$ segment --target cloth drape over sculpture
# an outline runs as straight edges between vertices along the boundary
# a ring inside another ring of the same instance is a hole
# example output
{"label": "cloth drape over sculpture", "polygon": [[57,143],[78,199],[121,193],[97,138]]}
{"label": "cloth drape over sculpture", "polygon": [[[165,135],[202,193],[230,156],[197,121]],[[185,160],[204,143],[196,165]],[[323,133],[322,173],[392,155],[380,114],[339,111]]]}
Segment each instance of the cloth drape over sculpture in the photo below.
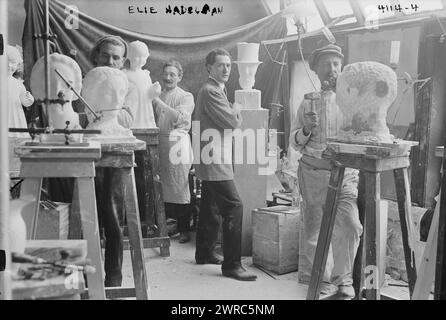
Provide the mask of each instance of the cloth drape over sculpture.
{"label": "cloth drape over sculpture", "polygon": [[[162,62],[167,59],[172,58],[179,60],[184,69],[184,77],[182,81],[182,87],[196,96],[201,84],[206,81],[208,75],[204,65],[204,59],[207,53],[217,47],[223,47],[229,51],[235,61],[236,55],[236,44],[240,42],[254,42],[259,43],[264,40],[282,38],[286,36],[286,22],[279,13],[231,30],[207,36],[180,38],[163,37],[129,31],[100,21],[81,12],[78,13],[79,21],[79,29],[69,29],[64,24],[68,14],[64,11],[68,5],[57,0],[51,0],[49,4],[50,33],[58,36],[50,40],[55,44],[50,46],[50,51],[55,51],[73,57],[79,64],[84,74],[93,68],[89,59],[89,51],[100,37],[106,34],[118,35],[129,43],[136,40],[144,42],[150,50],[150,71],[153,81],[157,80],[161,74]],[[285,46],[276,44],[267,46],[260,45],[259,59],[263,62],[256,75],[255,88],[262,91],[262,107],[268,107],[270,102],[279,103],[287,107],[289,101],[288,84],[288,67],[272,61],[286,59]],[[43,0],[25,0],[26,18],[22,41],[24,49],[25,83],[29,84],[29,77],[32,66],[44,52],[44,44],[42,39],[35,39],[35,34],[44,34],[44,9]],[[234,65],[233,72],[227,84],[229,100],[233,101],[235,89],[239,89],[237,69]],[[277,95],[278,88],[280,88],[279,95],[273,102],[273,95]]]}

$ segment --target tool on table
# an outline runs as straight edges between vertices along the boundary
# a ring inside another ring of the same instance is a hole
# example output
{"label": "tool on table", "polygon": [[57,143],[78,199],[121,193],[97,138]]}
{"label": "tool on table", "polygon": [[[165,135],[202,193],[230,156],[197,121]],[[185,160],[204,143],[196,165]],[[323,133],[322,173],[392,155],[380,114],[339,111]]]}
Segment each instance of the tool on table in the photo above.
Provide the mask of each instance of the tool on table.
{"label": "tool on table", "polygon": [[89,265],[87,260],[80,261],[76,264],[70,264],[63,262],[56,261],[52,262],[41,258],[22,253],[12,252],[12,263],[29,263],[37,265],[44,265],[42,266],[48,265],[56,268],[61,269],[66,273],[68,271],[80,271],[86,274],[90,274],[95,273],[96,269],[94,266]]}

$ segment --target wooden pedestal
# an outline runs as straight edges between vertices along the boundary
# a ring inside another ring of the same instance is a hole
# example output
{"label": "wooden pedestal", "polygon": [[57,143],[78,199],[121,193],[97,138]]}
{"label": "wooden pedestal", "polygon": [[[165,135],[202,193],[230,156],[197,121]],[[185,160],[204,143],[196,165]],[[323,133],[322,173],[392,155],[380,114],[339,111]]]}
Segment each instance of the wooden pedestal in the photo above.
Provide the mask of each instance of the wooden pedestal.
{"label": "wooden pedestal", "polygon": [[[331,160],[333,164],[325,206],[313,266],[311,278],[307,295],[307,300],[314,300],[319,298],[320,285],[328,254],[337,208],[337,197],[342,185],[345,168],[359,169],[360,173],[358,189],[359,193],[358,198],[359,218],[364,227],[364,232],[360,242],[353,272],[353,278],[357,298],[362,297],[362,275],[365,274],[365,293],[366,299],[380,299],[380,273],[384,271],[381,266],[379,251],[380,228],[378,224],[380,213],[380,173],[392,170],[394,174],[401,225],[406,266],[409,282],[409,290],[412,295],[416,279],[415,256],[414,251],[413,226],[410,212],[411,204],[409,183],[407,169],[409,165],[409,154],[410,148],[417,143],[402,141],[393,145],[358,145],[343,143],[329,142],[325,158]],[[365,269],[362,265],[363,238],[365,238]]]}
{"label": "wooden pedestal", "polygon": [[[101,149],[102,155],[101,159],[96,162],[96,167],[119,168],[124,172],[123,184],[125,208],[131,254],[133,274],[135,287],[136,297],[137,300],[149,300],[149,291],[148,282],[145,265],[143,241],[137,196],[134,172],[134,151],[145,150],[146,144],[142,141],[136,140],[131,142],[108,143],[101,140]],[[126,290],[126,288],[120,288],[117,290]],[[118,289],[114,288],[109,290],[115,291]]]}
{"label": "wooden pedestal", "polygon": [[[160,248],[160,256],[165,257],[170,256],[170,240],[167,229],[162,191],[162,187],[160,179],[159,156],[159,128],[151,128],[147,129],[132,129],[134,136],[138,139],[146,143],[146,150],[135,151],[135,159],[137,166],[134,173],[138,176],[136,183],[144,241],[144,248]],[[148,231],[156,225],[159,231],[159,236],[155,237],[149,237]]]}

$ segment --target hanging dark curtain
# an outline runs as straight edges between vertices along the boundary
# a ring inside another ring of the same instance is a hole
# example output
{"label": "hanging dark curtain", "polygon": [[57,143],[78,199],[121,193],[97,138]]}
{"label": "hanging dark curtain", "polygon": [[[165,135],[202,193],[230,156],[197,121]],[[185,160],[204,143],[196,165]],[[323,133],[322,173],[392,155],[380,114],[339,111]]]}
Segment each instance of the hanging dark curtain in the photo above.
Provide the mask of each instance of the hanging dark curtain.
{"label": "hanging dark curtain", "polygon": [[[150,56],[146,68],[150,70],[153,82],[159,78],[163,61],[170,58],[178,59],[184,67],[184,75],[180,86],[196,95],[200,87],[204,83],[208,75],[204,63],[207,53],[216,47],[222,47],[229,51],[235,61],[237,56],[236,44],[240,42],[252,42],[259,43],[264,40],[283,38],[287,35],[286,22],[279,13],[248,24],[220,33],[206,36],[183,38],[162,37],[130,31],[105,23],[83,13],[79,11],[79,29],[65,28],[65,21],[68,14],[64,12],[67,5],[57,0],[51,0],[49,4],[50,33],[55,36],[51,41],[50,52],[57,52],[70,56],[76,60],[85,75],[93,66],[88,58],[90,51],[97,39],[107,34],[118,35],[128,42],[138,40],[146,43],[150,51]],[[256,76],[255,88],[262,91],[262,107],[270,108],[271,102],[287,106],[289,99],[288,65],[286,63],[286,46],[275,44],[273,45],[260,45],[259,59],[263,62],[259,67]],[[24,52],[24,74],[25,84],[29,89],[29,80],[32,67],[38,58],[42,56],[44,52],[43,40],[36,36],[44,33],[44,0],[25,0],[26,18],[22,40]],[[235,90],[239,89],[237,68],[234,64],[227,86],[229,100],[233,101]],[[283,131],[283,121],[278,130]]]}

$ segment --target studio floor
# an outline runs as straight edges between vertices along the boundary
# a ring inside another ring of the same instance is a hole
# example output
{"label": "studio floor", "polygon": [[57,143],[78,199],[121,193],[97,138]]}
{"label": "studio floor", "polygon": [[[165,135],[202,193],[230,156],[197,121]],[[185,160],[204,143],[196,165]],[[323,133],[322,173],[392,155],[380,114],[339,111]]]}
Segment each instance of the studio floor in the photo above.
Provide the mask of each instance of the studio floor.
{"label": "studio floor", "polygon": [[[170,257],[161,257],[158,249],[145,249],[146,268],[148,275],[150,294],[150,299],[155,300],[305,300],[308,286],[298,283],[298,276],[296,271],[281,276],[268,271],[262,270],[253,265],[251,257],[243,257],[242,263],[245,268],[258,276],[257,281],[249,282],[243,282],[227,278],[222,276],[220,266],[214,265],[197,265],[194,260],[195,244],[195,234],[192,233],[193,237],[189,243],[183,244],[178,243],[178,236],[171,237]],[[405,283],[392,280],[387,276],[386,284],[381,293],[399,300],[409,299],[407,287]],[[129,251],[125,251],[123,269],[123,287],[133,287],[133,277]],[[335,299],[335,297],[328,297],[325,299]]]}

